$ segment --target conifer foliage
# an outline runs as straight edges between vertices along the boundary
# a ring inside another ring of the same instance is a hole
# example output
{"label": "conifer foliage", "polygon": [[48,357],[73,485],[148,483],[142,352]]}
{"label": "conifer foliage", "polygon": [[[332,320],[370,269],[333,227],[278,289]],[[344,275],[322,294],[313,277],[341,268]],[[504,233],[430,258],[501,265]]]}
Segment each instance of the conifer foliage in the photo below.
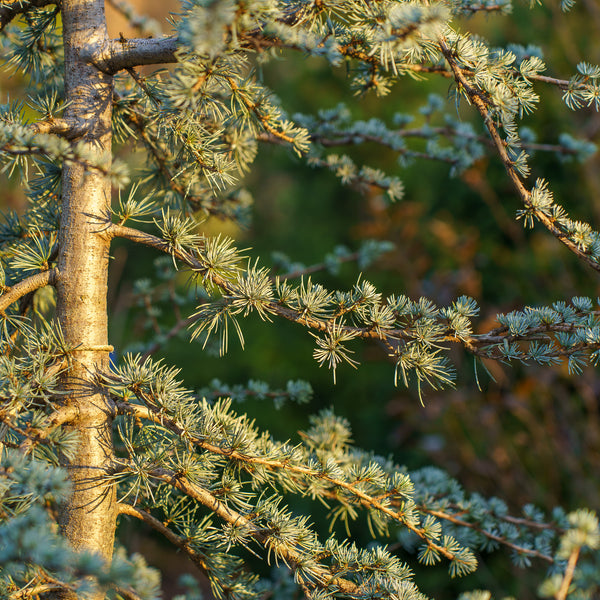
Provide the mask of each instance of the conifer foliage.
{"label": "conifer foliage", "polygon": [[[490,551],[505,549],[520,566],[538,568],[541,596],[590,598],[598,594],[600,536],[596,514],[587,510],[546,515],[528,505],[521,516],[511,516],[502,500],[466,493],[455,480],[434,467],[414,472],[352,445],[350,423],[328,410],[315,415],[297,443],[277,441],[234,407],[232,399],[249,396],[305,402],[313,395],[309,383],[291,380],[283,390],[255,380],[243,387],[215,381],[198,394],[186,388],[176,368],[151,356],[166,340],[183,332],[224,354],[236,339],[244,345],[244,319],[255,312],[267,328],[287,319],[314,338],[314,359],[338,378],[341,365],[361,368],[352,351],[357,344],[377,342],[386,349],[394,382],[421,390],[452,385],[454,374],[447,352],[455,344],[479,358],[549,365],[566,360],[573,373],[600,360],[600,321],[594,301],[580,297],[498,316],[498,328],[476,335],[471,321],[480,311],[474,299],[462,296],[446,307],[398,293],[386,297],[362,275],[351,289],[329,290],[318,282],[318,272],[354,260],[362,270],[389,245],[369,241],[355,252],[339,247],[314,268],[292,264],[280,253],[271,265],[248,259],[231,238],[206,234],[201,219],[208,216],[239,222],[249,217],[250,194],[240,185],[263,144],[281,145],[314,167],[333,171],[344,185],[381,192],[390,202],[403,199],[402,180],[332,149],[375,142],[397,153],[401,166],[422,158],[444,161],[459,173],[488,152],[499,157],[522,205],[517,216],[527,228],[540,225],[593,270],[600,271],[600,233],[572,217],[554,200],[550,180],[528,178],[530,140],[520,135],[520,120],[538,107],[540,90],[559,90],[568,110],[600,105],[600,67],[581,62],[569,80],[549,75],[539,49],[530,47],[495,48],[464,27],[463,17],[484,11],[494,18],[510,18],[510,0],[183,0],[167,34],[122,2],[113,2],[141,31],[139,38],[108,39],[103,0],[1,0],[0,5],[1,45],[7,68],[25,80],[23,98],[4,98],[0,111],[0,154],[3,170],[22,181],[29,203],[24,214],[7,213],[0,226],[0,598],[15,600],[34,598],[151,600],[160,597],[160,573],[114,541],[117,520],[145,523],[204,573],[216,598],[380,598],[415,600],[424,599],[405,553],[424,565],[445,564],[449,578],[471,574]],[[453,102],[430,96],[420,114],[449,110],[443,127],[407,127],[411,116],[398,114],[393,124],[377,120],[355,121],[344,105],[290,118],[259,76],[258,67],[267,60],[296,53],[318,57],[333,67],[347,66],[349,92],[385,96],[402,78],[443,77],[453,83]],[[116,357],[108,338],[107,281],[111,241],[119,237],[144,246],[149,256],[163,254],[156,269],[174,306],[181,305],[175,275],[185,271],[195,308],[168,328],[152,310],[154,287],[149,281],[138,282],[136,292],[146,305],[156,338],[138,352]],[[292,495],[328,504],[331,522],[365,519],[373,541],[367,546],[317,531],[307,515],[294,513],[285,502]],[[551,150],[585,158],[595,147],[564,134]],[[482,133],[456,118],[455,102],[467,102],[481,118]],[[278,568],[271,577],[253,572],[249,555]],[[199,585],[188,577],[186,599],[199,598]],[[488,599],[490,593],[477,590],[462,597]],[[425,152],[413,141],[427,139]]]}

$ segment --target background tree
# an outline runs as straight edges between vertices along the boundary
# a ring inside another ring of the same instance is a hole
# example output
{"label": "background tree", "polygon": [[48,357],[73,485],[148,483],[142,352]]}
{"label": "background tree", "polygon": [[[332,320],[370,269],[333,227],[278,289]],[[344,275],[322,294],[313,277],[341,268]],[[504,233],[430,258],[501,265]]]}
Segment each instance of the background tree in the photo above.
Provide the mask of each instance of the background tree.
{"label": "background tree", "polygon": [[[479,312],[475,301],[464,295],[440,309],[427,299],[383,294],[362,276],[346,290],[331,292],[310,278],[317,272],[357,260],[361,269],[390,246],[370,241],[354,252],[339,247],[320,265],[305,268],[278,254],[272,272],[236,249],[230,237],[209,235],[211,217],[240,222],[248,215],[250,194],[237,183],[255,159],[259,144],[283,146],[380,202],[402,199],[401,180],[329,150],[333,147],[377,143],[398,155],[402,163],[421,158],[439,160],[461,173],[490,150],[498,156],[522,205],[517,216],[529,227],[539,221],[584,264],[598,271],[598,234],[556,204],[544,178],[529,182],[528,150],[537,149],[584,157],[594,148],[565,134],[552,145],[535,144],[517,125],[539,102],[533,83],[558,87],[568,107],[597,106],[599,68],[581,62],[570,81],[547,75],[538,48],[494,49],[472,34],[461,33],[460,16],[510,11],[508,3],[318,2],[186,2],[173,20],[174,36],[108,39],[102,2],[64,2],[4,2],[0,7],[4,49],[10,66],[26,78],[27,100],[3,107],[0,145],[6,169],[25,182],[29,205],[25,214],[8,214],[2,231],[4,288],[2,297],[3,391],[2,593],[7,597],[157,597],[158,577],[140,558],[113,551],[117,518],[142,520],[190,558],[208,576],[214,595],[229,597],[422,597],[411,570],[399,557],[412,548],[425,566],[445,561],[452,577],[475,571],[478,553],[506,545],[523,566],[536,559],[553,569],[539,592],[561,599],[571,592],[598,593],[593,552],[599,544],[597,518],[587,510],[547,517],[529,506],[522,517],[511,517],[502,501],[467,494],[441,470],[425,469],[409,473],[391,461],[353,447],[348,421],[324,409],[297,443],[279,443],[233,409],[229,397],[254,396],[304,401],[312,394],[309,384],[295,381],[278,391],[256,381],[237,389],[215,382],[200,395],[183,388],[177,370],[150,358],[163,344],[188,327],[204,348],[224,355],[231,333],[243,343],[242,320],[255,311],[264,323],[286,320],[310,332],[315,341],[314,358],[336,375],[339,365],[357,366],[354,353],[358,337],[377,342],[391,362],[394,382],[437,389],[452,383],[455,374],[446,356],[447,346],[460,345],[478,359],[552,364],[566,358],[572,372],[597,361],[600,332],[593,303],[586,296],[498,316],[498,327],[476,336],[470,320]],[[438,127],[431,123],[444,101],[432,95],[421,108],[422,122],[413,127],[407,114],[396,114],[388,122],[355,120],[344,106],[288,119],[260,75],[265,62],[281,53],[312,55],[348,71],[350,87],[360,94],[386,95],[399,78],[427,74],[453,82],[451,110]],[[135,288],[153,333],[140,354],[119,355],[108,342],[107,286],[110,244],[121,238],[169,255],[157,264],[158,286],[142,280]],[[361,548],[336,535],[319,537],[307,517],[284,506],[290,495],[327,503],[331,524],[367,518],[371,540],[397,539],[403,546]],[[248,560],[253,556],[287,567],[294,578],[258,576]],[[461,97],[480,115],[489,137],[455,117]],[[139,66],[174,64],[169,71],[138,72]],[[158,309],[163,300],[175,308],[163,321]],[[139,19],[138,24],[156,34],[155,24]],[[190,300],[196,305],[192,315],[180,309]],[[111,187],[124,189],[112,203]]]}

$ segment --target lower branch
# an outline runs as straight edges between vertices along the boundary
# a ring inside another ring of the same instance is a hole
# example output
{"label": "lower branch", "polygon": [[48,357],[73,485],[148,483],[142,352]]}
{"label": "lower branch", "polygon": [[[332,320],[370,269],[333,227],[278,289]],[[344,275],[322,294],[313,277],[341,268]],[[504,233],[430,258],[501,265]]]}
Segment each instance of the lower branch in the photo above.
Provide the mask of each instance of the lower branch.
{"label": "lower branch", "polygon": [[555,600],[566,600],[567,595],[573,578],[577,562],[579,558],[580,551],[580,547],[576,547],[571,553],[569,557],[564,577],[558,592],[555,597]]}
{"label": "lower branch", "polygon": [[35,274],[6,289],[0,297],[0,314],[2,314],[10,305],[29,293],[48,285],[54,285],[58,279],[59,273],[58,268],[53,269]]}
{"label": "lower branch", "polygon": [[[267,546],[271,545],[267,533],[249,519],[223,503],[207,490],[197,485],[193,484],[186,478],[164,468],[158,468],[148,474],[178,489],[185,494],[208,508],[229,524],[244,528],[254,538]],[[325,587],[334,587],[343,593],[352,597],[360,594],[360,586],[350,580],[335,576],[330,569],[323,565],[317,565],[314,570],[314,576],[312,580]],[[296,571],[306,562],[306,557],[299,551],[288,545],[278,544],[274,551],[289,567]],[[316,565],[318,559],[314,558]]]}
{"label": "lower branch", "polygon": [[366,493],[350,482],[330,476],[317,469],[284,461],[269,459],[262,456],[251,456],[232,449],[215,445],[189,434],[174,421],[162,414],[157,414],[149,408],[125,402],[116,402],[117,410],[123,414],[131,414],[140,419],[145,419],[158,423],[179,435],[188,439],[197,447],[222,456],[232,461],[238,461],[242,464],[247,465],[256,464],[271,470],[283,470],[300,479],[307,479],[316,478],[328,482],[334,487],[345,491],[353,496],[358,504],[368,509],[375,509],[391,520],[401,524],[414,533],[434,551],[451,561],[457,558],[455,554],[430,539],[421,528],[413,524],[399,512],[393,509],[376,497]]}
{"label": "lower branch", "polygon": [[170,542],[185,553],[191,561],[203,571],[206,572],[208,569],[206,563],[202,557],[191,547],[186,539],[176,534],[167,527],[159,520],[149,513],[141,509],[120,501],[117,505],[117,513],[120,515],[127,515],[132,516],[141,520],[163,535]]}

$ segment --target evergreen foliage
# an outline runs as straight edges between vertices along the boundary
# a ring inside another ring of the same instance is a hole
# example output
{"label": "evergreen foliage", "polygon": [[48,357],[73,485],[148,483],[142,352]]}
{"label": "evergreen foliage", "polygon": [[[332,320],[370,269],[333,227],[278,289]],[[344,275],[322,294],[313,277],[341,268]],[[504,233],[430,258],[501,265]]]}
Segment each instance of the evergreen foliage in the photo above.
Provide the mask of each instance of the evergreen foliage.
{"label": "evergreen foliage", "polygon": [[[263,144],[281,145],[313,167],[333,171],[342,184],[396,203],[404,197],[401,179],[335,150],[370,143],[389,149],[403,168],[423,159],[445,162],[456,175],[489,153],[500,158],[523,206],[516,215],[526,227],[543,226],[585,264],[600,272],[600,234],[588,224],[574,219],[555,201],[548,178],[529,178],[532,151],[554,152],[566,160],[585,160],[596,148],[563,132],[553,144],[543,145],[520,122],[540,104],[539,85],[559,89],[567,109],[600,108],[600,67],[582,61],[568,80],[547,75],[540,49],[530,46],[494,47],[464,27],[464,18],[480,12],[509,20],[511,0],[184,0],[171,21],[172,35],[163,36],[157,23],[139,17],[121,0],[115,4],[148,37],[94,40],[73,50],[66,32],[77,10],[99,11],[97,0],[5,0],[0,3],[1,43],[7,69],[24,78],[25,95],[0,106],[0,155],[3,171],[21,181],[30,203],[23,214],[7,213],[0,227],[0,541],[0,598],[110,598],[151,600],[160,597],[160,576],[139,557],[118,546],[111,558],[69,537],[65,514],[74,511],[72,472],[81,466],[78,452],[88,442],[79,424],[96,393],[108,399],[102,427],[109,428],[115,442],[100,476],[118,518],[143,521],[204,572],[216,598],[381,598],[417,600],[425,597],[404,555],[426,566],[445,564],[450,578],[471,574],[489,553],[503,547],[520,567],[539,568],[540,596],[594,598],[600,592],[600,534],[596,515],[588,509],[546,515],[531,505],[514,517],[500,499],[466,493],[457,481],[435,467],[410,472],[390,459],[353,446],[350,424],[331,410],[320,411],[295,441],[277,441],[232,403],[249,398],[306,403],[314,394],[308,381],[290,381],[282,390],[255,379],[244,386],[215,380],[197,393],[186,388],[176,368],[151,356],[175,335],[198,339],[205,350],[225,355],[233,338],[243,346],[245,319],[255,313],[267,328],[284,318],[314,338],[313,358],[336,378],[354,376],[347,367],[362,368],[354,352],[359,343],[378,343],[386,350],[395,385],[414,385],[418,394],[455,383],[449,348],[459,346],[479,360],[549,364],[566,361],[571,374],[600,361],[600,311],[594,300],[580,296],[497,316],[498,326],[485,334],[475,333],[476,301],[465,295],[440,308],[427,298],[409,298],[400,291],[386,296],[360,274],[350,289],[328,289],[318,279],[352,261],[363,271],[391,245],[371,240],[354,251],[338,245],[316,265],[299,264],[278,250],[268,263],[248,256],[229,236],[208,234],[202,223],[209,216],[243,225],[251,218],[252,197],[241,184]],[[68,211],[74,208],[68,168],[111,183],[119,194],[102,214],[83,215],[95,225],[86,235],[107,241],[120,237],[165,255],[155,261],[156,278],[136,281],[132,298],[145,313],[149,335],[123,355],[96,341],[75,343],[64,334],[65,322],[79,318],[54,309],[55,289],[75,273],[63,273]],[[450,102],[431,94],[415,115],[398,113],[388,120],[355,120],[345,105],[290,117],[259,75],[263,63],[298,52],[347,69],[351,93],[384,96],[404,77],[443,77],[453,82]],[[112,153],[133,158],[125,162],[97,150],[107,142],[93,112],[64,81],[65,69],[92,69],[101,79],[87,83],[93,92],[110,79]],[[308,516],[288,507],[293,496],[326,505],[332,532],[324,537]],[[350,523],[366,521],[372,542],[363,548],[350,538]],[[456,117],[457,104],[469,104],[480,116],[481,129]],[[253,571],[250,555],[278,569],[271,576]],[[200,597],[198,583],[188,577],[186,600]],[[112,360],[83,361],[85,352],[111,354]],[[462,600],[489,599],[489,591],[462,593]],[[91,379],[71,384],[79,364]],[[172,66],[142,74],[137,67],[163,64]],[[86,516],[108,509],[101,503],[84,508]],[[343,523],[349,539],[336,533],[335,523]],[[96,28],[106,30],[100,10]],[[435,114],[444,125],[431,125]]]}

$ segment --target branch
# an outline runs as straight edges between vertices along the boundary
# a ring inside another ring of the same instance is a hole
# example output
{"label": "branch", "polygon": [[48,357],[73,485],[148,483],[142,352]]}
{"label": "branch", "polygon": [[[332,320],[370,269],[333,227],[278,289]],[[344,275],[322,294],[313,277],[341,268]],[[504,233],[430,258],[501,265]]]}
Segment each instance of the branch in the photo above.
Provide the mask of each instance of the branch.
{"label": "branch", "polygon": [[56,584],[53,583],[49,584],[40,584],[10,594],[9,600],[24,600],[27,598],[39,598],[40,594],[44,594],[50,592],[58,592],[66,590],[73,591],[72,588],[62,584]]}
{"label": "branch", "polygon": [[158,38],[142,38],[111,40],[100,50],[92,54],[90,61],[105,73],[112,74],[124,69],[130,69],[138,66],[171,63],[177,62],[176,52],[178,48],[178,38],[174,36]]}
{"label": "branch", "polygon": [[30,125],[30,127],[34,134],[54,134],[69,140],[75,139],[81,137],[86,133],[86,129],[83,125],[76,123],[74,119],[58,118],[51,118],[36,122]]}
{"label": "branch", "polygon": [[440,37],[439,42],[443,54],[452,69],[457,84],[464,89],[469,99],[475,106],[483,119],[484,123],[488,130],[507,173],[518,193],[524,205],[535,213],[536,217],[554,236],[594,270],[600,273],[600,264],[578,247],[556,224],[556,219],[548,216],[535,208],[531,202],[531,193],[524,185],[519,175],[515,169],[506,149],[505,144],[500,135],[480,90],[473,87],[467,79],[464,72],[458,65],[453,53],[448,46],[444,38]]}
{"label": "branch", "polygon": [[[161,425],[180,436],[190,441],[197,447],[207,451],[224,457],[231,461],[238,461],[246,465],[259,465],[273,471],[282,470],[304,479],[315,479],[326,481],[336,488],[344,490],[355,498],[359,504],[368,509],[376,509],[390,519],[398,522],[414,533],[433,550],[437,552],[449,560],[456,560],[456,555],[429,539],[420,527],[414,525],[398,511],[390,509],[388,505],[382,502],[376,497],[366,493],[351,483],[328,475],[321,470],[301,465],[295,465],[287,461],[269,459],[262,456],[251,456],[232,449],[223,448],[189,434],[186,430],[173,420],[163,414],[158,414],[150,408],[121,401],[117,401],[116,406],[120,414],[131,414],[140,419],[148,420]],[[135,392],[147,405],[152,403],[144,393]]]}
{"label": "branch", "polygon": [[124,588],[120,586],[115,586],[114,589],[116,592],[126,600],[143,600],[141,596],[139,596],[134,590]]}
{"label": "branch", "polygon": [[56,267],[47,271],[44,271],[31,276],[10,287],[5,289],[4,293],[0,297],[0,315],[3,315],[5,310],[12,304],[27,294],[45,286],[55,284],[60,273]]}
{"label": "branch", "polygon": [[[107,235],[114,237],[120,237],[134,242],[143,244],[154,248],[181,260],[194,271],[201,274],[206,273],[208,269],[205,264],[189,252],[171,247],[168,243],[154,235],[137,230],[123,225],[111,224],[107,229]],[[210,278],[211,282],[220,288],[226,293],[231,293],[233,290],[231,283],[217,274],[211,273]]]}
{"label": "branch", "polygon": [[28,11],[33,8],[38,8],[53,4],[57,4],[59,0],[4,0],[0,6],[0,31],[18,15]]}
{"label": "branch", "polygon": [[422,505],[417,508],[423,512],[452,523],[461,527],[472,529],[484,536],[515,551],[520,554],[524,554],[544,560],[554,565],[554,559],[550,556],[535,550],[518,545],[510,542],[504,538],[481,528],[475,524],[461,519],[456,516],[446,512],[430,509]]}
{"label": "branch", "polygon": [[[72,404],[61,407],[46,417],[45,422],[42,427],[29,427],[25,430],[21,430],[18,432],[25,436],[25,440],[19,445],[19,450],[25,454],[29,453],[34,445],[39,442],[47,442],[47,438],[54,430],[60,426],[74,421],[79,415],[79,410],[75,405]],[[4,424],[13,429],[17,429],[6,420]],[[65,366],[60,364],[56,370],[61,370]]]}
{"label": "branch", "polygon": [[[148,132],[148,120],[146,115],[137,111],[133,102],[130,106],[126,119],[138,132],[146,148],[151,155],[166,183],[174,192],[191,203],[199,205],[207,214],[223,218],[223,211],[218,200],[214,197],[209,206],[206,199],[191,194],[187,187],[178,182],[178,173],[172,171],[168,164],[169,158],[159,150],[160,139]],[[144,89],[143,82],[133,69],[127,69],[138,85]],[[203,164],[196,156],[196,163],[208,172],[215,172],[214,168],[209,165]],[[156,100],[148,93],[147,86],[144,91],[152,101]],[[118,99],[116,92],[114,96]]]}
{"label": "branch", "polygon": [[[547,341],[552,339],[552,335],[559,333],[572,333],[579,329],[575,323],[557,323],[532,327],[522,334],[512,334],[507,326],[497,328],[486,334],[481,334],[457,337],[450,327],[436,336],[436,342],[450,344],[460,344],[469,352],[482,358],[503,359],[502,349],[504,343],[521,342],[543,339]],[[194,253],[184,250],[172,248],[167,242],[153,235],[122,225],[112,224],[106,229],[109,236],[120,237],[155,248],[180,260],[195,273],[205,278],[221,290],[225,303],[231,302],[239,292],[234,283],[222,277],[208,266]],[[415,338],[415,333],[410,331],[410,324],[403,328],[379,328],[375,326],[357,326],[344,324],[339,326],[339,332],[367,340],[378,340],[384,343],[389,352],[389,356],[393,359],[400,344],[411,343]],[[278,300],[264,301],[263,307],[264,311],[322,333],[331,333],[332,326],[336,326],[336,319],[345,313],[339,312],[325,316],[316,316],[282,305]],[[600,342],[581,342],[565,348],[558,346],[552,352],[552,357],[567,357],[587,349],[595,349],[600,347]]]}
{"label": "branch", "polygon": [[[275,547],[271,545],[268,532],[240,513],[234,510],[218,499],[207,490],[172,471],[162,468],[158,468],[149,472],[149,475],[167,483],[208,508],[226,522],[239,528],[243,527],[253,538],[267,546],[271,546],[274,552],[291,568],[297,572],[301,570],[306,572],[306,558],[303,553],[292,546],[279,541]],[[350,580],[335,576],[330,569],[318,562],[318,557],[315,557],[310,580],[305,580],[304,585],[312,584],[315,588],[317,583],[325,587],[334,587],[344,594],[351,596],[360,594],[360,586]],[[304,578],[300,576],[300,581]]]}
{"label": "branch", "polygon": [[566,600],[567,595],[573,578],[580,551],[580,547],[576,547],[571,553],[569,557],[567,566],[563,580],[562,580],[560,588],[555,596],[555,600]]}
{"label": "branch", "polygon": [[118,502],[117,507],[118,513],[135,517],[143,521],[160,533],[170,542],[185,553],[195,565],[199,567],[202,571],[207,572],[208,568],[205,561],[190,545],[187,539],[174,533],[159,520],[149,513],[139,508],[123,502]]}

